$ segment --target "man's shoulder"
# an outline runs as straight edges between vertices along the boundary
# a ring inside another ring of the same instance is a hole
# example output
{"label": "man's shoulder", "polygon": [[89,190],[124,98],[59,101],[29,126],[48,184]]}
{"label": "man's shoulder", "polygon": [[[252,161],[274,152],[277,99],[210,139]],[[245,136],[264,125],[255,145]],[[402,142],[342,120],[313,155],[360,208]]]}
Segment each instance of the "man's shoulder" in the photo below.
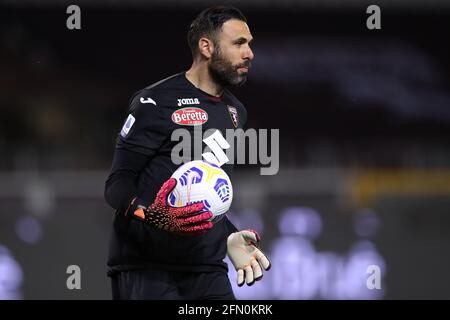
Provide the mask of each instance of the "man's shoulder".
{"label": "man's shoulder", "polygon": [[180,85],[180,79],[183,75],[185,73],[181,72],[170,76],[161,80],[158,81],[148,86],[141,90],[153,91],[156,92],[158,91],[170,89],[176,87]]}
{"label": "man's shoulder", "polygon": [[130,105],[143,104],[150,104],[161,107],[165,106],[173,100],[173,95],[180,89],[182,84],[180,77],[183,76],[183,73],[178,73],[161,80],[150,85],[144,88],[139,90],[133,94],[130,100]]}
{"label": "man's shoulder", "polygon": [[226,89],[225,91],[225,95],[227,99],[227,103],[228,101],[230,103],[239,110],[243,112],[246,112],[246,109],[244,105],[230,90]]}

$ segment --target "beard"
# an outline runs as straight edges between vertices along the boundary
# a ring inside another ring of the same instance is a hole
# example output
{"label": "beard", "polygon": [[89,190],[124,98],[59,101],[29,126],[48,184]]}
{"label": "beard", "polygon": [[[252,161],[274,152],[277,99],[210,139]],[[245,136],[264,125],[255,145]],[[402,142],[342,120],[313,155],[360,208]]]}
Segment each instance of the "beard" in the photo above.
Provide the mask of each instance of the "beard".
{"label": "beard", "polygon": [[211,61],[208,67],[209,72],[213,80],[218,84],[223,87],[237,87],[242,85],[246,82],[247,78],[247,73],[239,73],[238,69],[241,67],[245,67],[249,68],[251,65],[250,61],[247,61],[242,64],[238,65],[233,65],[231,61],[224,57],[219,47],[217,47],[217,51],[214,52],[211,57]]}

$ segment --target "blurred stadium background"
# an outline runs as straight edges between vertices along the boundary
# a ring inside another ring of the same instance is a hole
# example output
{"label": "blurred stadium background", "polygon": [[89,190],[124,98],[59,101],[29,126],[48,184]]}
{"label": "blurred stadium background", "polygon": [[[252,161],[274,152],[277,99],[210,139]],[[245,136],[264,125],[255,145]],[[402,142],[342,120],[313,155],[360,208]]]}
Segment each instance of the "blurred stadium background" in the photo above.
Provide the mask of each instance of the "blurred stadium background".
{"label": "blurred stadium background", "polygon": [[[261,230],[264,248],[272,259],[273,268],[257,286],[235,289],[236,297],[243,299],[450,299],[450,73],[448,33],[450,29],[450,7],[448,1],[377,1],[382,13],[382,30],[369,31],[366,27],[366,9],[370,2],[356,1],[258,1],[246,0],[237,5],[247,17],[255,40],[255,61],[248,84],[234,91],[249,111],[249,128],[280,128],[280,170],[276,176],[260,176],[257,165],[240,166],[233,177],[236,196],[230,218],[239,226]],[[190,67],[190,53],[185,40],[186,28],[195,15],[213,2],[151,1],[80,1],[82,30],[71,31],[66,28],[66,3],[59,1],[10,1],[0,3],[0,299],[111,299],[109,280],[106,276],[106,258],[113,211],[103,200],[103,184],[110,166],[115,138],[121,127],[131,94],[144,86]],[[366,286],[368,265],[380,265],[382,278],[381,290],[369,290]],[[81,290],[67,290],[68,265],[78,265],[81,269]]]}

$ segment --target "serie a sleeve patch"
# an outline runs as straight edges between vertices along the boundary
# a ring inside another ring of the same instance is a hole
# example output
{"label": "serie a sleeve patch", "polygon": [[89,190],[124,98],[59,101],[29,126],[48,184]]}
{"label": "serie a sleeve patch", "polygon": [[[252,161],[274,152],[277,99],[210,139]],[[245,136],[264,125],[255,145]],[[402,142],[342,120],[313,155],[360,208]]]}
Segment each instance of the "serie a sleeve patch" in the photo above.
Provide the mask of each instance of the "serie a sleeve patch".
{"label": "serie a sleeve patch", "polygon": [[135,122],[135,118],[134,116],[130,114],[125,122],[125,123],[122,128],[121,133],[120,133],[122,137],[126,137],[126,136],[129,132],[131,128]]}

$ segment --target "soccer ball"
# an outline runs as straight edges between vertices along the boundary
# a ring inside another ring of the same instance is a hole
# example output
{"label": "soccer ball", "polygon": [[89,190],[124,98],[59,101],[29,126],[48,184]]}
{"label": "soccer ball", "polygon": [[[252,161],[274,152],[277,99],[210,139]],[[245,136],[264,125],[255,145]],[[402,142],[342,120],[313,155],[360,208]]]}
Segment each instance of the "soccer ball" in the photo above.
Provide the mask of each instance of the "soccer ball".
{"label": "soccer ball", "polygon": [[203,202],[206,209],[212,212],[213,216],[210,220],[216,222],[228,211],[231,205],[233,196],[233,191],[231,181],[229,177],[224,170],[217,166],[208,162],[200,160],[196,160],[187,163],[181,166],[171,176],[177,180],[177,184],[173,191],[169,194],[168,198],[169,204],[175,207],[180,207],[197,202]]}

